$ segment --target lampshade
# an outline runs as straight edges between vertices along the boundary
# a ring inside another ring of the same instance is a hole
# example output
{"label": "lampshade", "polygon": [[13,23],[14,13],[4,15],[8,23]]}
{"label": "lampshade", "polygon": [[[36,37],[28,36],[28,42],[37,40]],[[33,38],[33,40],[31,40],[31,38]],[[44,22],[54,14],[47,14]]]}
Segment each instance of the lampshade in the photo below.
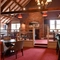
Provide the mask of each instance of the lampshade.
{"label": "lampshade", "polygon": [[43,15],[43,17],[47,17],[47,13],[43,13],[42,17]]}
{"label": "lampshade", "polygon": [[25,31],[25,24],[24,23],[21,25],[23,31],[24,29]]}
{"label": "lampshade", "polygon": [[42,15],[43,17],[47,17],[47,11],[42,11]]}
{"label": "lampshade", "polygon": [[19,13],[18,18],[22,18],[22,15],[20,14]]}

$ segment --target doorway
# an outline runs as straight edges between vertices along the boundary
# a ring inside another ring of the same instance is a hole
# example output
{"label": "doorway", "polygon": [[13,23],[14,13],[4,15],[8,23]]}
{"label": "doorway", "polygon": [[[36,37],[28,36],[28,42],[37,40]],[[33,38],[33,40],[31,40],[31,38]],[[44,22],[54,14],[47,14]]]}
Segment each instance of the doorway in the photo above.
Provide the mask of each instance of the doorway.
{"label": "doorway", "polygon": [[39,39],[39,29],[35,29],[35,40],[38,39]]}

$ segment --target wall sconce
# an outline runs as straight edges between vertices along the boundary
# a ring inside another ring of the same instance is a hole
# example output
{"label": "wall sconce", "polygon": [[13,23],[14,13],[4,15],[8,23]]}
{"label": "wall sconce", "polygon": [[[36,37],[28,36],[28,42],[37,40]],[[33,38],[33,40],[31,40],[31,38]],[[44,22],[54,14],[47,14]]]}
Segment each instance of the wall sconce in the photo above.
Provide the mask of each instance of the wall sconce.
{"label": "wall sconce", "polygon": [[25,30],[25,25],[26,24],[22,23],[22,30]]}

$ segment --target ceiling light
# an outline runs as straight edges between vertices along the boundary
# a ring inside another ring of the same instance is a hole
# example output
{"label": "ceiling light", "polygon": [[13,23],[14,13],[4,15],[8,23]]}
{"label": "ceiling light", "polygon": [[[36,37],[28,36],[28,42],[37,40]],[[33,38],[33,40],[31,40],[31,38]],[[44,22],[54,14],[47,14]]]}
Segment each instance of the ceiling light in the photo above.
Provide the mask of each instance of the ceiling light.
{"label": "ceiling light", "polygon": [[23,8],[23,10],[26,10],[26,8]]}
{"label": "ceiling light", "polygon": [[50,1],[51,2],[53,1],[51,0],[35,0],[35,1],[37,4],[38,5],[42,8],[46,8],[46,7]]}
{"label": "ceiling light", "polygon": [[52,2],[52,0],[47,0],[47,2]]}
{"label": "ceiling light", "polygon": [[47,17],[47,13],[43,13],[42,17],[43,15],[43,17]]}
{"label": "ceiling light", "polygon": [[38,9],[41,9],[41,7],[38,7]]}
{"label": "ceiling light", "polygon": [[47,17],[47,11],[42,11],[42,15],[43,17]]}

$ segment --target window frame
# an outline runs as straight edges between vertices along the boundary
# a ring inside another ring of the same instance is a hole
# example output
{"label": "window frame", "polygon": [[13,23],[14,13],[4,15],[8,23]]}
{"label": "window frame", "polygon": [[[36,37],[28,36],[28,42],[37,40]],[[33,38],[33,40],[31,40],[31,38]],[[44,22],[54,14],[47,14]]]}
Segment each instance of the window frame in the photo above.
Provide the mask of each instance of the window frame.
{"label": "window frame", "polygon": [[[60,20],[56,19],[55,22],[55,24],[52,24],[53,25],[55,25],[55,29],[53,29],[50,28],[50,32],[53,32],[53,30],[56,32],[58,29],[58,32],[60,32],[60,28],[57,28],[57,25],[60,25],[60,24],[56,22],[59,21],[60,21]],[[50,22],[50,27],[51,27],[51,23]],[[50,21],[51,21],[51,20],[50,19]],[[53,20],[52,19],[52,21],[53,21]]]}
{"label": "window frame", "polygon": [[[21,23],[16,23],[12,23],[11,26],[11,33],[12,32],[19,32],[20,24]],[[14,24],[15,26],[15,28],[13,27],[12,26]],[[19,24],[19,29],[18,27],[17,29],[18,25]]]}

